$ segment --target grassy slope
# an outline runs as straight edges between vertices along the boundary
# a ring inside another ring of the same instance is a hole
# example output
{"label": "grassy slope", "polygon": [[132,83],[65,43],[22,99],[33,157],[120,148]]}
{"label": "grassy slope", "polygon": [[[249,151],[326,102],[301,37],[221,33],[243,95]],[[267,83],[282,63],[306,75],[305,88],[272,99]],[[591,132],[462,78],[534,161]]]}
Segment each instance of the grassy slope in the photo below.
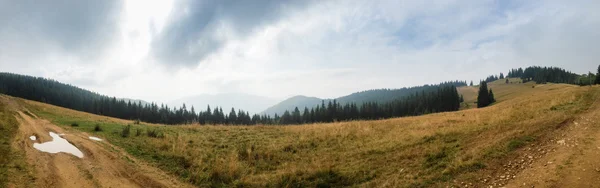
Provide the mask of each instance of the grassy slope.
{"label": "grassy slope", "polygon": [[18,124],[15,118],[12,110],[10,110],[8,104],[0,102],[0,187],[6,187],[23,186],[27,185],[28,179],[32,177],[29,167],[24,159],[24,153],[16,148],[14,145],[18,130]]}
{"label": "grassy slope", "polygon": [[[132,125],[131,137],[122,138],[119,131],[132,122],[83,113],[30,101],[25,102],[30,110],[39,115],[67,128],[93,133],[125,149],[134,156],[145,160],[198,186],[222,186],[239,185],[280,187],[284,186],[313,187],[322,184],[337,186],[355,185],[370,186],[437,186],[453,184],[451,180],[472,181],[479,176],[494,173],[494,169],[501,168],[499,162],[511,158],[526,144],[540,140],[557,131],[557,125],[589,107],[600,89],[559,84],[538,85],[534,89],[528,84],[505,84],[495,83],[490,85],[499,101],[491,107],[413,117],[373,121],[361,121],[281,127],[273,126],[228,126],[185,126],[171,127],[151,125]],[[158,130],[166,135],[163,139],[146,136],[147,130]],[[98,123],[105,131],[95,133],[93,129]],[[79,127],[71,127],[72,122],[77,122]],[[466,101],[472,100],[473,96],[465,97]],[[143,131],[136,137],[137,129]]]}

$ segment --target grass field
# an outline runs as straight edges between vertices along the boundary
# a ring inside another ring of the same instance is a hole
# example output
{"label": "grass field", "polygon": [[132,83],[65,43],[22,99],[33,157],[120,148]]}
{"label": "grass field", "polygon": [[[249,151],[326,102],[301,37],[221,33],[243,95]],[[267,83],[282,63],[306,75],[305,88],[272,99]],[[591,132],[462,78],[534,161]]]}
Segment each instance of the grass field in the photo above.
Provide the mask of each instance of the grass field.
{"label": "grass field", "polygon": [[16,182],[28,182],[32,178],[30,168],[24,160],[24,153],[17,149],[14,145],[19,126],[14,116],[15,115],[14,111],[9,110],[8,105],[10,104],[0,103],[0,187],[7,187]]}
{"label": "grass field", "polygon": [[[600,94],[600,87],[581,87],[563,84],[505,84],[503,79],[490,84],[498,102],[487,108],[473,110],[474,105],[457,112],[440,113],[421,116],[372,121],[359,121],[293,126],[201,126],[197,125],[165,126],[142,123],[138,125],[133,122],[88,114],[36,102],[18,100],[27,108],[35,114],[67,129],[88,132],[124,149],[130,154],[151,164],[195,186],[227,187],[231,186],[272,187],[362,186],[369,187],[421,187],[455,185],[462,181],[477,181],[479,177],[494,173],[497,169],[502,168],[500,163],[518,154],[526,145],[535,143],[560,130],[561,123],[586,110]],[[465,103],[474,103],[476,96],[476,88],[465,87],[458,90],[465,98]],[[123,131],[128,125],[131,126],[128,136],[124,138]],[[101,127],[102,131],[94,131],[96,126]]]}

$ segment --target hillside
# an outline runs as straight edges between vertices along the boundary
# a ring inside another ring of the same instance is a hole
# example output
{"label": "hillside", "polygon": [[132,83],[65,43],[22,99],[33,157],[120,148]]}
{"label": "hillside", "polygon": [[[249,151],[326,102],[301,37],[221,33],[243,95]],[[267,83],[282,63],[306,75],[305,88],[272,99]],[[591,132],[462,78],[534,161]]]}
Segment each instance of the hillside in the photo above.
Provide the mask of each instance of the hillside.
{"label": "hillside", "polygon": [[438,85],[443,85],[452,84],[456,86],[466,86],[466,82],[454,81],[456,82],[447,82],[435,85],[428,85],[412,87],[408,87],[397,89],[376,89],[357,92],[344,96],[333,99],[321,99],[316,97],[298,96],[294,96],[264,110],[262,114],[272,115],[277,114],[281,115],[286,111],[293,111],[297,107],[300,109],[315,107],[323,102],[327,103],[331,101],[335,100],[342,105],[352,103],[359,105],[361,105],[366,102],[376,102],[380,104],[390,102],[421,91],[430,91],[436,89]]}
{"label": "hillside", "polygon": [[260,114],[270,115],[272,116],[276,114],[280,115],[287,110],[292,110],[297,107],[300,109],[304,109],[305,107],[309,108],[313,107],[322,103],[322,101],[328,102],[330,100],[326,99],[322,99],[314,97],[310,97],[299,95],[287,99],[276,104],[270,107],[269,107]]}
{"label": "hillside", "polygon": [[[3,112],[2,129],[12,125],[21,127],[8,138],[14,147],[13,153],[28,156],[24,158],[9,158],[19,165],[1,166],[0,172],[8,175],[9,184],[20,186],[28,182],[19,180],[23,173],[17,173],[19,168],[35,178],[31,185],[44,185],[51,178],[65,186],[84,178],[103,186],[110,185],[107,178],[132,183],[135,178],[106,177],[97,171],[98,167],[110,169],[94,156],[111,156],[117,159],[124,159],[121,164],[143,169],[143,175],[159,182],[157,186],[173,187],[179,181],[201,187],[215,186],[280,187],[315,187],[319,185],[374,187],[444,187],[449,186],[502,187],[532,186],[539,187],[593,187],[598,179],[596,153],[600,140],[600,128],[597,123],[600,119],[600,87],[581,87],[563,84],[499,84],[488,84],[497,94],[497,103],[489,107],[411,117],[371,121],[357,121],[296,126],[164,126],[148,124],[137,125],[129,121],[94,115],[36,102],[3,96],[0,101]],[[41,136],[42,141],[48,139],[42,135],[49,130],[65,133],[64,137],[81,149],[86,157],[80,159],[64,154],[47,154],[31,149],[31,134]],[[74,168],[72,176],[63,174],[60,161],[71,161],[65,168]],[[102,143],[89,143],[88,134],[105,139]],[[131,135],[122,137],[124,127],[131,124]],[[46,163],[57,167],[44,171]],[[103,131],[94,132],[95,125],[102,127]],[[13,117],[18,124],[7,124]],[[169,180],[168,176],[175,176],[177,180]]]}

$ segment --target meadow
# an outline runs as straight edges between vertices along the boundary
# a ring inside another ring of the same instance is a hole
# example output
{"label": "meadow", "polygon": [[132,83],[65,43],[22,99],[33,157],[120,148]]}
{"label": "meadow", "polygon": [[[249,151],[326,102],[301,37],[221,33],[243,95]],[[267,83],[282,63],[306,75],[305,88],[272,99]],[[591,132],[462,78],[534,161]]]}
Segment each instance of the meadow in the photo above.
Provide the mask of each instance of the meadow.
{"label": "meadow", "polygon": [[464,110],[419,116],[369,121],[356,121],[290,126],[251,126],[191,125],[165,126],[99,116],[26,100],[17,100],[30,112],[70,131],[82,131],[99,137],[125,150],[131,155],[180,178],[183,182],[202,187],[227,187],[234,186],[257,187],[337,187],[348,186],[371,187],[422,187],[456,185],[462,182],[478,182],[483,177],[496,174],[502,169],[502,162],[514,158],[527,146],[537,144],[562,131],[561,125],[589,108],[600,93],[600,87],[582,87],[564,84],[505,84],[503,79],[489,84],[498,100],[491,107],[475,109],[476,87],[458,88],[465,98]]}

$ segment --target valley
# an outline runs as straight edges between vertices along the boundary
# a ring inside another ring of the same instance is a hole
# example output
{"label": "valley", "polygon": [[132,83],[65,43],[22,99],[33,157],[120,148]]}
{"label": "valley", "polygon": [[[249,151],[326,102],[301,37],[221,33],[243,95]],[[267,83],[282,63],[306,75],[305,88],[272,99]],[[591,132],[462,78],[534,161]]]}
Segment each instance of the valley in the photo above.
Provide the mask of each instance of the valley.
{"label": "valley", "polygon": [[[66,186],[179,187],[184,186],[215,187],[245,186],[250,187],[313,187],[321,185],[338,186],[382,187],[508,186],[513,187],[526,186],[547,187],[578,184],[583,186],[600,178],[595,155],[600,152],[597,137],[600,132],[598,122],[600,87],[583,87],[564,84],[505,84],[499,80],[488,84],[497,95],[497,104],[486,108],[466,108],[460,111],[381,120],[307,124],[298,126],[232,126],[196,125],[164,126],[105,117],[7,96],[1,98],[3,109],[9,111],[18,124],[18,131],[11,139],[13,152],[26,156],[20,166],[30,175],[23,175],[11,167],[7,167],[9,186],[29,186],[18,178],[32,178],[35,186],[59,185]],[[61,133],[85,154],[81,159],[66,153],[50,154],[34,150],[29,136],[36,135],[40,141],[50,140],[48,130]],[[474,102],[477,91],[468,85],[457,89],[465,98],[463,105]],[[90,140],[89,135],[103,138],[102,142]],[[103,131],[95,131],[97,125]],[[122,133],[129,128],[127,136]]]}

